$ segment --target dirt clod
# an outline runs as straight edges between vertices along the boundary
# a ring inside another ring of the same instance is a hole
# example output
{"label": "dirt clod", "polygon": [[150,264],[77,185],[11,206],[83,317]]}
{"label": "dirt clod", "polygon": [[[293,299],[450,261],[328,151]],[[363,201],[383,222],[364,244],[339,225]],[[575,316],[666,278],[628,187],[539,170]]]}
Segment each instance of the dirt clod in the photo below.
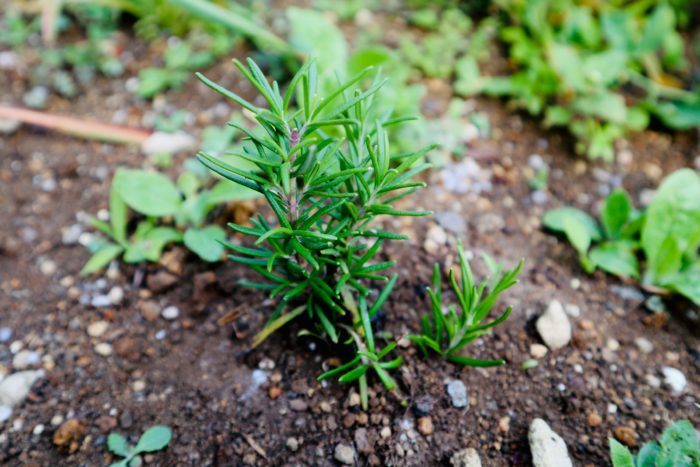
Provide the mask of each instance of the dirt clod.
{"label": "dirt clod", "polygon": [[63,446],[70,442],[78,439],[84,430],[84,426],[76,419],[69,419],[64,422],[56,431],[54,434],[53,439],[54,444],[58,446]]}

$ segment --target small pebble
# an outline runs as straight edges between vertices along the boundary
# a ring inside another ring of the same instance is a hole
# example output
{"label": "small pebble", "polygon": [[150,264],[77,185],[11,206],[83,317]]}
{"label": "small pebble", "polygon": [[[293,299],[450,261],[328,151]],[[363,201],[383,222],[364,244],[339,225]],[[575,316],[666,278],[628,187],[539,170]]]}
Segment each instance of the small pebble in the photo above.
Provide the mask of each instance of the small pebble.
{"label": "small pebble", "polygon": [[99,337],[103,335],[107,330],[109,326],[109,322],[102,320],[91,323],[87,328],[87,334],[91,337]]}
{"label": "small pebble", "polygon": [[463,408],[468,406],[467,388],[464,383],[460,380],[449,380],[446,385],[446,390],[451,400],[452,406],[459,408]]}
{"label": "small pebble", "polygon": [[540,359],[544,357],[547,353],[548,352],[548,348],[544,345],[537,343],[536,344],[532,344],[530,347],[530,354],[533,358]]}
{"label": "small pebble", "polygon": [[35,435],[41,435],[44,431],[45,427],[43,424],[39,424],[35,426],[32,432]]}
{"label": "small pebble", "polygon": [[124,292],[122,288],[118,286],[115,286],[110,289],[108,296],[110,300],[113,305],[119,305],[122,301],[124,297]]}
{"label": "small pebble", "polygon": [[596,427],[600,426],[602,422],[602,418],[596,411],[589,413],[588,417],[587,418],[588,425],[592,427]]}
{"label": "small pebble", "polygon": [[14,355],[13,360],[13,366],[15,369],[22,370],[30,367],[39,365],[41,361],[41,356],[38,352],[26,350],[23,350]]}
{"label": "small pebble", "polygon": [[4,423],[6,421],[11,417],[12,413],[12,408],[6,405],[0,405],[0,423]]}
{"label": "small pebble", "polygon": [[434,429],[433,423],[431,417],[428,416],[418,417],[417,427],[419,432],[420,433],[425,436],[429,436],[433,433]]}
{"label": "small pebble", "polygon": [[94,350],[95,348],[95,352],[102,356],[106,357],[111,355],[113,351],[113,349],[111,345],[107,343],[102,342],[95,345]]}
{"label": "small pebble", "polygon": [[179,309],[175,306],[168,306],[161,311],[161,315],[164,319],[169,320],[174,320],[178,318],[179,314]]}
{"label": "small pebble", "polygon": [[635,345],[639,348],[640,351],[646,354],[653,352],[654,348],[654,346],[652,342],[647,339],[643,337],[637,337],[634,341]]}
{"label": "small pebble", "polygon": [[341,443],[335,446],[334,455],[335,459],[342,464],[347,465],[353,465],[354,461],[354,453],[353,448],[345,444]]}
{"label": "small pebble", "polygon": [[297,439],[293,437],[291,437],[287,439],[286,444],[289,449],[293,452],[297,451],[299,447],[299,443]]}
{"label": "small pebble", "polygon": [[0,343],[4,343],[8,341],[12,338],[13,332],[11,328],[7,327],[3,327],[1,328],[0,329]]}

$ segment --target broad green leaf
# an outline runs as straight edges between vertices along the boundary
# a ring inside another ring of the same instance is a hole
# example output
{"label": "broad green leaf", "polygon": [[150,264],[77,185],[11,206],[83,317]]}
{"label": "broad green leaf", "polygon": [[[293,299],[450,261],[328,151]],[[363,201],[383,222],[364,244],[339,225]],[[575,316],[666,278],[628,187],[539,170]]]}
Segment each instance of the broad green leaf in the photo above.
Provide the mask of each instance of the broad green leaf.
{"label": "broad green leaf", "polygon": [[186,197],[190,197],[196,193],[200,186],[199,180],[196,174],[189,171],[185,171],[178,177],[177,182],[177,187]]}
{"label": "broad green leaf", "polygon": [[591,244],[592,239],[589,231],[584,223],[578,217],[568,217],[564,219],[564,231],[569,241],[579,253],[584,254],[587,252]]}
{"label": "broad green leaf", "polygon": [[348,48],[346,40],[341,30],[322,13],[309,9],[304,9],[291,6],[286,11],[291,30],[290,35],[290,43],[296,48],[305,52],[311,57],[315,58],[317,64],[320,71],[318,78],[321,95],[325,97],[331,93],[333,89],[337,87],[336,73],[342,79],[347,76]]}
{"label": "broad green leaf", "polygon": [[638,53],[643,54],[657,51],[662,45],[666,36],[674,32],[675,28],[675,15],[671,6],[662,3],[655,8],[651,15],[647,16],[644,31],[638,47]]}
{"label": "broad green leaf", "polygon": [[593,248],[589,254],[590,260],[599,268],[609,273],[620,276],[625,277],[639,278],[639,268],[638,261],[633,249],[628,242],[621,241],[611,242],[602,243]]}
{"label": "broad green leaf", "polygon": [[128,443],[125,437],[117,433],[110,433],[107,440],[107,445],[109,450],[118,455],[124,457],[129,457],[131,451],[129,447]]}
{"label": "broad green leaf", "polygon": [[118,169],[113,181],[113,187],[130,208],[145,215],[158,217],[177,214],[182,205],[180,192],[170,179],[161,173],[132,169]]}
{"label": "broad green leaf", "polygon": [[123,200],[113,187],[110,191],[110,213],[111,229],[114,239],[117,243],[122,244],[126,241],[126,230],[128,218],[127,206]]}
{"label": "broad green leaf", "polygon": [[695,263],[685,269],[668,282],[667,286],[694,302],[696,305],[700,306],[700,261],[696,261]]}
{"label": "broad green leaf", "polygon": [[170,227],[153,227],[143,221],[139,226],[144,228],[140,230],[137,227],[137,231],[132,242],[128,244],[124,257],[124,261],[128,263],[138,263],[146,260],[156,262],[161,258],[162,250],[170,243],[182,241],[182,235],[176,230]]}
{"label": "broad green leaf", "polygon": [[700,126],[700,102],[664,102],[648,101],[645,106],[660,119],[667,127],[678,130],[686,130]]}
{"label": "broad green leaf", "polygon": [[656,467],[656,463],[659,452],[660,454],[661,448],[658,443],[653,441],[647,443],[643,445],[639,452],[637,456],[636,463],[636,467]]}
{"label": "broad green leaf", "polygon": [[221,242],[226,238],[225,230],[220,227],[212,225],[201,229],[190,228],[185,233],[183,238],[185,246],[206,261],[213,262],[220,260],[224,252],[224,247]]}
{"label": "broad green leaf", "polygon": [[696,252],[700,243],[700,176],[695,172],[689,169],[681,169],[666,178],[660,186],[646,214],[646,218],[641,235],[642,246],[648,261],[660,262],[656,258],[663,242],[669,237],[674,239],[680,252],[684,254],[692,254]]}
{"label": "broad green leaf", "polygon": [[615,189],[606,199],[602,209],[601,218],[602,224],[608,237],[612,239],[619,238],[621,230],[629,219],[632,211],[632,205],[628,194],[623,189]]}
{"label": "broad green leaf", "polygon": [[568,218],[576,218],[585,228],[592,241],[599,241],[603,238],[600,228],[594,219],[586,213],[578,209],[570,207],[566,207],[551,210],[545,213],[542,220],[544,226],[548,229],[556,232],[565,233],[565,220]]}
{"label": "broad green leaf", "polygon": [[559,76],[562,81],[564,86],[573,90],[582,90],[585,86],[585,76],[582,72],[584,66],[576,48],[568,45],[550,41],[547,45],[547,54],[549,63]]}
{"label": "broad green leaf", "polygon": [[575,99],[572,104],[572,108],[584,115],[597,117],[606,121],[625,125],[627,117],[627,108],[623,96],[619,94],[611,92],[604,91],[593,94],[588,94],[582,95]]}
{"label": "broad green leaf", "polygon": [[609,439],[610,448],[610,452],[611,460],[613,467],[635,467],[634,457],[631,453],[628,448],[616,440],[612,438]]}
{"label": "broad green leaf", "polygon": [[107,266],[111,261],[119,256],[122,252],[124,250],[122,246],[113,244],[108,244],[96,252],[84,266],[80,272],[80,275],[88,275],[96,272]]}
{"label": "broad green leaf", "polygon": [[681,420],[675,422],[663,432],[660,442],[662,448],[657,458],[657,465],[660,467],[670,467],[690,465],[696,466],[700,461],[700,446],[696,432],[692,424],[687,420]]}
{"label": "broad green leaf", "polygon": [[626,72],[627,60],[627,56],[624,52],[617,50],[606,50],[606,51],[588,56],[584,61],[584,65],[582,71],[590,82],[598,86],[602,85],[607,86],[613,82],[620,79],[621,75]]}
{"label": "broad green leaf", "polygon": [[141,436],[134,450],[136,452],[140,453],[157,451],[166,447],[172,439],[172,431],[169,427],[161,425],[156,425],[145,431]]}
{"label": "broad green leaf", "polygon": [[647,268],[645,274],[644,283],[662,286],[678,274],[682,264],[682,252],[675,238],[669,235],[659,246],[653,253],[653,255],[647,257]]}
{"label": "broad green leaf", "polygon": [[391,51],[385,47],[380,45],[378,46],[371,46],[358,49],[352,54],[348,63],[348,71],[351,76],[355,75],[370,67],[382,66],[392,61],[394,57]]}

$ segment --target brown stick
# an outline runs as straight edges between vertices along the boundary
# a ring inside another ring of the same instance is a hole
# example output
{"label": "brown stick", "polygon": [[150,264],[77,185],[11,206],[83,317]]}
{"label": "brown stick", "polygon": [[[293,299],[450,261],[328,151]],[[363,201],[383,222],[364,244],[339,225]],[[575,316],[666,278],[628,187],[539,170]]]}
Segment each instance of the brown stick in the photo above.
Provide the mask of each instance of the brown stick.
{"label": "brown stick", "polygon": [[152,132],[147,130],[97,122],[62,116],[16,107],[12,107],[0,105],[0,118],[8,119],[57,131],[66,134],[83,138],[116,143],[135,144],[141,144],[151,136]]}

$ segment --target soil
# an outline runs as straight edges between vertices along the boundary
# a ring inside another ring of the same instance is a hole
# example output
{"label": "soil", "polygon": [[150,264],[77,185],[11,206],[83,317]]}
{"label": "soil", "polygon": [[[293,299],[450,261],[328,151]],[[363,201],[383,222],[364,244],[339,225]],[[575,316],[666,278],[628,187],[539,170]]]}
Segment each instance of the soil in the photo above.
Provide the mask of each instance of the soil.
{"label": "soil", "polygon": [[[252,276],[246,268],[227,261],[213,266],[171,253],[168,268],[182,269],[175,282],[160,292],[155,284],[166,265],[121,266],[98,279],[77,276],[90,254],[80,245],[64,245],[61,229],[76,223],[76,212],[94,213],[107,207],[110,176],[117,166],[142,167],[144,157],[134,148],[83,141],[26,127],[0,139],[0,271],[0,324],[13,330],[11,342],[0,343],[0,371],[12,369],[12,340],[41,353],[48,376],[35,384],[28,398],[0,428],[0,462],[4,465],[103,465],[116,460],[106,449],[106,436],[114,430],[129,435],[133,442],[143,430],[157,423],[171,426],[175,436],[168,449],[145,457],[150,465],[335,465],[334,450],[339,442],[354,447],[356,465],[446,465],[454,452],[471,446],[479,451],[484,465],[530,465],[527,430],[534,417],[544,418],[565,441],[576,465],[609,465],[608,438],[626,432],[628,444],[640,444],[657,436],[673,419],[688,418],[698,427],[700,420],[695,404],[700,386],[700,345],[697,321],[687,320],[699,310],[683,300],[666,301],[671,319],[651,313],[640,301],[624,301],[612,286],[625,285],[605,274],[584,275],[574,251],[564,241],[542,231],[539,220],[544,210],[569,203],[594,213],[612,178],[619,177],[637,203],[643,190],[656,187],[663,176],[691,163],[698,152],[697,135],[644,131],[625,143],[633,158],[626,164],[606,165],[575,158],[570,141],[561,133],[541,131],[536,122],[510,111],[498,101],[476,99],[473,108],[488,115],[494,135],[474,141],[466,153],[495,174],[490,192],[455,194],[444,188],[439,168],[429,175],[429,188],[409,201],[418,209],[457,213],[466,221],[466,232],[448,235],[448,242],[431,255],[422,246],[433,219],[403,219],[390,227],[411,232],[412,240],[389,243],[385,255],[398,261],[399,284],[384,309],[385,329],[397,337],[418,329],[419,317],[429,309],[424,291],[436,260],[446,267],[453,263],[457,236],[476,256],[483,251],[508,266],[526,258],[520,284],[507,293],[502,302],[515,308],[507,322],[467,349],[472,356],[506,359],[506,366],[487,369],[463,368],[417,355],[413,347],[400,347],[405,363],[398,373],[400,394],[388,394],[373,380],[368,413],[353,404],[355,387],[315,380],[334,353],[319,344],[297,338],[293,328],[282,331],[252,351],[249,340],[273,308],[264,295],[236,285],[239,279]],[[47,111],[109,121],[118,109],[127,110],[127,123],[138,125],[145,113],[162,104],[141,102],[125,90],[125,80],[99,80],[74,101],[51,97]],[[565,348],[547,353],[535,368],[522,369],[532,344],[541,343],[533,322],[554,298],[569,306],[575,338]],[[182,90],[167,93],[167,101],[198,117],[191,129],[226,121],[212,110],[224,100],[192,80]],[[539,153],[551,168],[547,203],[542,206],[532,202],[528,158]],[[28,84],[19,76],[8,72],[0,77],[1,101],[17,103]],[[469,408],[454,409],[445,390],[446,379],[460,379],[468,386]],[[662,366],[681,368],[689,382],[684,394],[675,395],[663,383]],[[126,293],[119,305],[97,308],[84,301],[99,291],[106,293],[115,285]],[[54,434],[68,418],[80,421],[72,439],[60,446],[54,442]],[[237,85],[232,65],[224,64],[207,73],[227,86]],[[100,319],[110,323],[105,335],[89,337],[87,326]],[[177,305],[180,315],[172,321],[148,312]],[[131,74],[153,56],[136,48]],[[634,341],[641,336],[653,344],[654,351],[644,354]],[[95,350],[99,343],[111,343],[113,354],[104,357]],[[420,415],[431,417],[433,432],[417,425]],[[257,387],[252,382],[262,369],[268,380]],[[44,191],[46,178],[58,182],[54,190]],[[660,388],[650,384],[649,374],[662,380]],[[481,261],[473,262],[478,274],[486,273]],[[189,153],[177,156],[176,167]]]}

